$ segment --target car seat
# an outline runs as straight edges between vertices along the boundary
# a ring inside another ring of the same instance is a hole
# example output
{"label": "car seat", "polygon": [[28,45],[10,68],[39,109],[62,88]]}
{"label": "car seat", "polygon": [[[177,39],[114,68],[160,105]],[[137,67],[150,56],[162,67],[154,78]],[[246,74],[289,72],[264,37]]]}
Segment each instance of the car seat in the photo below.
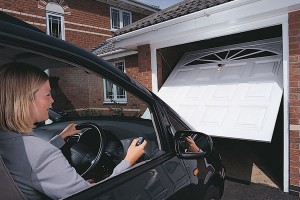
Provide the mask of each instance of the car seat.
{"label": "car seat", "polygon": [[0,155],[0,189],[1,199],[10,200],[22,200],[26,199],[25,197],[15,183],[7,169]]}

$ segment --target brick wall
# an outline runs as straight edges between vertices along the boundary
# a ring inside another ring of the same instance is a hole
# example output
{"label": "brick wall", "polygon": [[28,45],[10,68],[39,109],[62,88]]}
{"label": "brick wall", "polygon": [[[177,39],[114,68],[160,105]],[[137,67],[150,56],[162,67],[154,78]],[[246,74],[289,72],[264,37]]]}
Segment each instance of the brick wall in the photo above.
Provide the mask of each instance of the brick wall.
{"label": "brick wall", "polygon": [[289,13],[289,50],[290,84],[290,193],[293,193],[299,196],[300,186],[300,11]]}
{"label": "brick wall", "polygon": [[70,10],[70,14],[65,16],[65,39],[70,42],[77,45],[89,50],[90,49],[104,42],[104,41],[112,36],[110,29],[110,6],[107,4],[101,3],[94,0],[84,0],[86,1],[78,0],[65,0],[65,3],[69,6]]}
{"label": "brick wall", "polygon": [[[93,0],[63,0],[59,1],[65,12],[64,18],[65,22],[65,40],[89,50],[103,42],[112,36],[110,29],[110,5]],[[0,10],[1,10],[22,20],[32,24],[44,31],[46,31],[46,15],[45,8],[48,2],[57,2],[53,0],[44,1],[40,0],[0,0]],[[145,15],[132,12],[133,22],[145,17]]]}
{"label": "brick wall", "polygon": [[151,61],[151,54],[150,45],[148,44],[146,45],[138,46],[138,70],[134,77],[137,80],[146,87],[150,90],[152,90],[152,80]]}

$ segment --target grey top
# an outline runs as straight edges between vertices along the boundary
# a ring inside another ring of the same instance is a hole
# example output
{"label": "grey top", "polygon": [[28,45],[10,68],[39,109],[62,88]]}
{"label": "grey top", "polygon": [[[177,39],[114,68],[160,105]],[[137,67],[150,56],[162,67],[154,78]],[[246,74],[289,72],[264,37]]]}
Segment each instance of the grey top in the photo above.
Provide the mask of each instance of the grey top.
{"label": "grey top", "polygon": [[[0,154],[4,162],[17,185],[28,199],[45,199],[45,195],[53,199],[57,199],[65,197],[84,189],[88,188],[91,185],[83,179],[68,162],[58,148],[63,147],[64,141],[60,136],[56,136],[48,142],[41,139],[32,134],[22,134],[6,131],[0,131]],[[123,160],[114,170],[112,176],[119,174],[130,166],[128,161]]]}

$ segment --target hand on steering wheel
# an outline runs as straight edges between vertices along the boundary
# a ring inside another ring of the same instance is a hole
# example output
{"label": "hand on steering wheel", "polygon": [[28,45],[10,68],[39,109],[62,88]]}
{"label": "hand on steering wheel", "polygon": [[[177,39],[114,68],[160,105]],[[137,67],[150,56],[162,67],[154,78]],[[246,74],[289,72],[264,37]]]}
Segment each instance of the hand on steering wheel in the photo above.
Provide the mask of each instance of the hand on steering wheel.
{"label": "hand on steering wheel", "polygon": [[92,170],[98,163],[102,155],[104,150],[105,140],[105,136],[101,127],[96,124],[92,123],[83,123],[76,126],[77,132],[81,134],[72,135],[66,138],[66,143],[62,149],[62,152],[68,161],[69,161],[70,165],[74,167],[78,174],[80,174],[83,178],[87,177]]}
{"label": "hand on steering wheel", "polygon": [[66,138],[76,134],[80,133],[80,130],[76,129],[76,124],[72,123],[68,125],[59,135],[64,139],[66,139]]}

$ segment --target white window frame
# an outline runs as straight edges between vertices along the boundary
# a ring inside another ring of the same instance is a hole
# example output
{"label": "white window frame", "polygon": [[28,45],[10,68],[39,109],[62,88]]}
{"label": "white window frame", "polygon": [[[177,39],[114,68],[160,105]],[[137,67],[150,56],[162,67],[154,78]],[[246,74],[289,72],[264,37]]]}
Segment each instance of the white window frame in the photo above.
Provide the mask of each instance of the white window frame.
{"label": "white window frame", "polygon": [[47,33],[48,35],[52,35],[50,33],[50,29],[49,24],[50,16],[52,16],[60,18],[60,22],[61,22],[60,26],[61,30],[61,37],[57,37],[60,39],[65,40],[64,22],[64,18],[63,14],[50,12],[47,12],[46,15],[46,19]]}
{"label": "white window frame", "polygon": [[[128,11],[123,10],[113,7],[111,7],[110,10],[110,16],[111,30],[114,31],[118,30],[119,29],[124,27],[124,24],[123,13],[125,13],[129,14],[130,20],[129,24],[133,23],[132,22],[132,13]],[[114,10],[118,11],[119,15],[119,26],[118,28],[114,28],[113,25],[112,12]]]}
{"label": "white window frame", "polygon": [[[116,101],[116,103],[125,104],[127,103],[127,94],[125,90],[123,89],[125,93],[124,96],[126,97],[122,98],[118,98],[117,95],[117,91],[118,85],[117,87],[114,83],[112,89],[113,98],[108,98],[106,95],[106,79],[103,79],[104,93],[104,103],[110,104],[114,104]],[[126,73],[125,60],[119,60],[112,62],[113,65],[117,67],[116,64],[121,63],[123,63],[123,68],[124,68],[123,72]]]}

